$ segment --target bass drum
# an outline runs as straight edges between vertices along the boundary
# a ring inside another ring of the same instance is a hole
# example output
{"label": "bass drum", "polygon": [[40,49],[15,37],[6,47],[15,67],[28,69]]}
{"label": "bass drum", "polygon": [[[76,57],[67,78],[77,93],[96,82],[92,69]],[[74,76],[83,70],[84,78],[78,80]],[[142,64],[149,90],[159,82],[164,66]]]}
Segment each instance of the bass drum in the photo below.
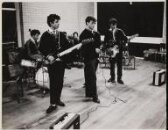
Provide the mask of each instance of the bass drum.
{"label": "bass drum", "polygon": [[39,69],[38,70],[35,76],[35,80],[37,85],[43,88],[48,89],[49,89],[50,84],[48,71],[47,67],[42,67]]}

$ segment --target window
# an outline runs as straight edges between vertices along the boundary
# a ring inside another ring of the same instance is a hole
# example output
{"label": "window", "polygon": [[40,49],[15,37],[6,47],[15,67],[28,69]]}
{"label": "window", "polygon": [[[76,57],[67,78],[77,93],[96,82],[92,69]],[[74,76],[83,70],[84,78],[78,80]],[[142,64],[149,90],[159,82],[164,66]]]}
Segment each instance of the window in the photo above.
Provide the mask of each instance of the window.
{"label": "window", "polygon": [[104,34],[107,29],[109,28],[108,24],[108,20],[112,17],[116,17],[118,19],[119,23],[119,27],[120,27],[124,30],[127,35],[132,35],[136,33],[139,33],[139,36],[142,37],[162,37],[163,21],[164,6],[164,2],[134,2],[131,4],[128,2],[98,2],[98,29],[102,35],[103,34]]}
{"label": "window", "polygon": [[2,6],[2,64],[8,64],[9,62],[8,56],[8,52],[16,47],[17,47],[17,34],[16,17],[16,13],[15,4],[13,3],[3,3]]}
{"label": "window", "polygon": [[3,3],[2,6],[2,43],[5,44],[15,44],[16,46],[17,40],[17,33],[16,18],[16,11],[14,3]]}

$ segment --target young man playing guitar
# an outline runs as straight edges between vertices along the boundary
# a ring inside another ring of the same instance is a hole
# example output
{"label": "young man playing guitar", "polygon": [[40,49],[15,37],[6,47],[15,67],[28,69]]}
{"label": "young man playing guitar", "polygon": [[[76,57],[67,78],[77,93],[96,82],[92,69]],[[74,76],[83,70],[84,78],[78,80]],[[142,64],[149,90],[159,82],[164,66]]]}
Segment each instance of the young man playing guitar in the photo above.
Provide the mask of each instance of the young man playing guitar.
{"label": "young man playing guitar", "polygon": [[49,27],[49,30],[44,32],[41,37],[40,41],[40,45],[39,49],[41,52],[46,58],[48,62],[52,62],[55,61],[53,64],[49,64],[48,66],[48,70],[50,79],[50,105],[48,109],[47,108],[46,113],[49,113],[53,111],[57,108],[57,105],[61,106],[65,106],[65,104],[60,99],[63,86],[64,73],[65,69],[65,63],[59,58],[56,59],[56,62],[55,60],[55,56],[56,58],[57,54],[69,48],[69,43],[66,37],[63,32],[58,31],[59,26],[60,16],[59,16],[55,14],[50,14],[47,18],[47,23]]}
{"label": "young man playing guitar", "polygon": [[81,49],[82,53],[82,55],[84,58],[84,65],[85,63],[84,71],[86,87],[85,90],[86,97],[91,97],[93,100],[93,102],[100,103],[100,99],[99,101],[97,93],[96,76],[96,71],[98,64],[98,58],[100,51],[100,45],[101,43],[100,38],[100,34],[97,32],[93,30],[96,23],[96,19],[94,17],[90,16],[89,16],[85,19],[86,27],[82,32],[80,36],[80,42],[83,41],[87,41],[87,38],[89,43],[90,44],[84,45],[83,45]]}
{"label": "young man playing guitar", "polygon": [[112,17],[109,21],[110,29],[106,32],[105,37],[105,49],[106,47],[108,53],[108,51],[112,51],[113,54],[109,54],[111,55],[109,59],[110,63],[110,76],[111,76],[109,80],[107,81],[110,82],[115,83],[115,64],[117,64],[117,79],[118,83],[123,84],[124,84],[123,80],[122,79],[122,56],[123,48],[125,45],[125,44],[128,40],[127,36],[125,35],[124,31],[118,28],[117,27],[117,19],[113,18]]}

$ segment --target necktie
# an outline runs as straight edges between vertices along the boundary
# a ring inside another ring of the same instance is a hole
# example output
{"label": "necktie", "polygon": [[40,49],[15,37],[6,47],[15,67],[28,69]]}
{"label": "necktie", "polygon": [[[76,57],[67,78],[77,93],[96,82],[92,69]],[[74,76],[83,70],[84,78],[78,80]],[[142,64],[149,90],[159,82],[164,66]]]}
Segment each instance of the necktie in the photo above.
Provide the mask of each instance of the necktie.
{"label": "necktie", "polygon": [[113,32],[113,36],[114,42],[116,40],[115,37],[115,31],[117,30],[113,29],[112,32]]}
{"label": "necktie", "polygon": [[39,42],[35,41],[35,44],[38,48],[38,43]]}
{"label": "necktie", "polygon": [[58,37],[57,32],[57,30],[53,30],[53,32],[52,32],[56,39]]}
{"label": "necktie", "polygon": [[54,34],[57,41],[58,49],[60,49],[60,39],[58,38],[60,38],[59,35],[59,34],[58,30],[54,30]]}

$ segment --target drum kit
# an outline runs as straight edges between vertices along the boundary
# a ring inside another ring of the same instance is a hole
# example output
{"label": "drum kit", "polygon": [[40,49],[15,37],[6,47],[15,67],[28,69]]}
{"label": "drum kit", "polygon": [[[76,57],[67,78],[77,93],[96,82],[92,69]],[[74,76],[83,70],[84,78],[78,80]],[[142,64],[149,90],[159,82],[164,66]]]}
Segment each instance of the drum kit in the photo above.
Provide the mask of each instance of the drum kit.
{"label": "drum kit", "polygon": [[37,85],[44,88],[49,89],[49,84],[50,84],[49,80],[49,76],[47,67],[41,67],[41,69],[40,67],[36,73],[35,78],[35,80]]}
{"label": "drum kit", "polygon": [[52,62],[48,61],[45,57],[42,56],[37,54],[36,56],[35,54],[36,59],[35,57],[36,61],[26,60],[28,59],[22,59],[21,62],[21,66],[27,67],[29,68],[33,68],[37,69],[38,67],[38,63],[40,62],[42,63],[42,67],[38,69],[35,75],[35,80],[37,85],[44,89],[49,89],[49,76],[48,72],[47,67],[44,66],[48,64],[52,64],[56,61],[57,61],[58,56],[59,57],[61,57],[68,54],[77,49],[78,50],[80,49],[83,44],[91,43],[88,41],[93,41],[93,39],[87,39],[83,41],[82,42],[82,43],[76,45],[58,54],[57,59],[56,57]]}
{"label": "drum kit", "polygon": [[[42,64],[40,68],[36,71],[35,76],[35,81],[37,85],[43,89],[49,89],[50,82],[49,81],[49,76],[47,67]],[[22,59],[21,62],[21,66],[30,68],[34,68],[37,69],[37,65],[39,61],[40,60],[34,61],[29,60],[25,59]]]}

